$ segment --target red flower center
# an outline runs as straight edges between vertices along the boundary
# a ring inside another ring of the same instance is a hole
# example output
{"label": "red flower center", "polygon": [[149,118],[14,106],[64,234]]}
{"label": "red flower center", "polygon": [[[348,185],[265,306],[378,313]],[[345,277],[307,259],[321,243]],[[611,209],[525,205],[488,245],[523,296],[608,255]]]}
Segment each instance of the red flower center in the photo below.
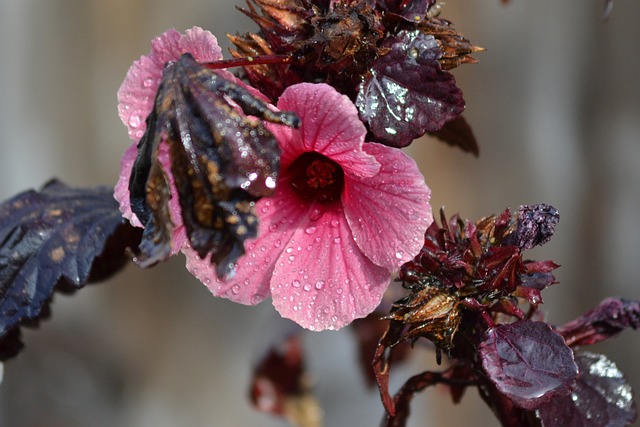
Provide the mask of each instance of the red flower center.
{"label": "red flower center", "polygon": [[313,201],[317,201],[323,203],[329,203],[340,199],[341,193],[344,186],[344,173],[342,167],[337,163],[325,156],[316,152],[306,152],[301,155],[289,166],[288,171],[292,175],[291,186],[302,200]]}

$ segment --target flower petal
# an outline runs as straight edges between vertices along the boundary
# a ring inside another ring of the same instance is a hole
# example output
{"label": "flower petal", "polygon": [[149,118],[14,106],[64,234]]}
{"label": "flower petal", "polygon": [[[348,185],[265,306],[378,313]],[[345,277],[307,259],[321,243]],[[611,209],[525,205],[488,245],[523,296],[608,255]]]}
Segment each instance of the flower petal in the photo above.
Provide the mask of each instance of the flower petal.
{"label": "flower petal", "polygon": [[152,47],[148,55],[143,56],[130,67],[122,84],[118,91],[118,109],[120,118],[128,129],[130,138],[135,141],[139,141],[142,137],[146,128],[146,118],[152,110],[155,97],[162,75],[163,68],[166,62],[176,60],[185,52],[191,53],[198,62],[211,62],[222,58],[221,50],[214,35],[198,27],[194,27],[182,35],[174,29],[170,30],[155,38],[151,43]]}
{"label": "flower petal", "polygon": [[201,259],[194,250],[187,246],[183,250],[187,259],[187,269],[207,286],[214,296],[220,296],[245,305],[255,305],[270,295],[270,281],[277,261],[285,246],[306,214],[307,205],[303,205],[286,182],[279,184],[273,197],[263,198],[257,202],[255,208],[260,220],[258,237],[246,245],[247,253],[238,260],[235,276],[228,280],[219,280],[209,258]]}
{"label": "flower petal", "polygon": [[382,166],[378,174],[370,178],[360,179],[353,177],[346,179],[342,200],[346,216],[358,246],[367,257],[377,265],[393,271],[416,256],[424,244],[424,233],[433,220],[432,210],[429,204],[430,192],[414,160],[399,150],[374,143],[366,143],[364,150],[375,157]]}
{"label": "flower petal", "polygon": [[301,125],[298,130],[282,129],[276,126],[269,127],[280,143],[284,155],[282,159],[283,168],[303,152],[315,151],[328,157],[342,166],[346,173],[350,173],[365,177],[375,175],[380,167],[376,160],[362,150],[366,133],[366,129],[358,117],[357,109],[347,96],[341,94],[327,84],[302,83],[291,86],[284,91],[277,104],[278,109],[285,111],[295,111],[301,120]]}
{"label": "flower petal", "polygon": [[337,204],[328,210],[325,205],[315,204],[311,212],[316,208],[325,209],[321,217],[314,220],[313,214],[302,222],[287,244],[276,265],[271,282],[271,292],[274,306],[282,316],[293,320],[304,327],[313,330],[338,329],[350,323],[357,318],[365,317],[377,307],[389,283],[390,274],[386,269],[376,266],[362,253],[355,243],[344,214]]}
{"label": "flower petal", "polygon": [[[119,203],[119,208],[125,218],[129,220],[131,224],[137,227],[145,227],[131,210],[130,197],[128,186],[132,168],[137,156],[138,150],[134,142],[125,152],[121,160],[121,172],[117,183],[114,189],[114,197]],[[174,228],[172,239],[172,254],[177,253],[186,241],[186,231],[181,218],[181,212],[179,202],[177,197],[172,197],[169,203],[170,215]],[[174,178],[171,173],[167,173],[170,168],[169,150],[167,144],[161,144],[158,157],[169,179],[172,194],[177,194]]]}

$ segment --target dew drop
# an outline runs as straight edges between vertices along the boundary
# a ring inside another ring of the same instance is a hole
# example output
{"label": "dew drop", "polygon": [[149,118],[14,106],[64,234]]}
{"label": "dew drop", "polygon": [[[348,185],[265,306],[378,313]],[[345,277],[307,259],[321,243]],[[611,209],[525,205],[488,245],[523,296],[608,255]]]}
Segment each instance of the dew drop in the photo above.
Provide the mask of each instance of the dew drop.
{"label": "dew drop", "polygon": [[335,237],[333,240],[333,241],[335,244],[339,244],[341,242],[341,238],[339,237]]}
{"label": "dew drop", "polygon": [[301,283],[299,280],[295,280],[292,282],[292,286],[296,288],[300,287]]}
{"label": "dew drop", "polygon": [[141,119],[139,115],[135,114],[131,115],[128,121],[129,125],[134,128],[138,127],[141,123]]}
{"label": "dew drop", "polygon": [[325,285],[324,281],[320,280],[316,282],[315,287],[317,290],[321,290],[324,286]]}
{"label": "dew drop", "polygon": [[400,260],[401,258],[402,260],[402,253],[400,252],[396,252],[395,257]]}
{"label": "dew drop", "polygon": [[144,79],[143,84],[144,87],[149,88],[154,85],[154,79],[153,79],[149,77],[149,78]]}
{"label": "dew drop", "polygon": [[333,219],[332,221],[331,219],[330,225],[335,228],[337,228],[339,225],[339,221],[337,219]]}
{"label": "dew drop", "polygon": [[313,220],[314,221],[318,220],[322,215],[322,211],[320,209],[314,208],[309,214],[309,219]]}
{"label": "dew drop", "polygon": [[338,317],[334,315],[334,316],[331,317],[331,321],[334,323],[338,321]]}
{"label": "dew drop", "polygon": [[235,295],[237,295],[239,293],[240,289],[239,285],[234,285],[231,289],[232,293]]}
{"label": "dew drop", "polygon": [[316,231],[316,227],[314,226],[312,226],[307,228],[306,227],[305,232],[306,234],[311,235],[315,233]]}
{"label": "dew drop", "polygon": [[289,247],[285,249],[285,251],[287,254],[291,254],[292,253],[294,249],[291,247]]}
{"label": "dew drop", "polygon": [[280,239],[276,240],[276,241],[274,245],[277,249],[278,248],[280,247],[282,243]]}
{"label": "dew drop", "polygon": [[320,243],[322,239],[320,236],[318,236],[315,238],[315,242],[317,243]]}
{"label": "dew drop", "polygon": [[276,225],[278,224],[271,224],[269,227],[269,231],[271,231],[272,232],[276,230],[278,226]]}
{"label": "dew drop", "polygon": [[310,291],[312,288],[311,284],[307,283],[303,286],[303,289],[306,291]]}
{"label": "dew drop", "polygon": [[365,283],[363,286],[363,289],[368,290],[370,289],[371,285],[369,283]]}
{"label": "dew drop", "polygon": [[291,255],[288,257],[289,261],[293,261],[295,260],[295,256],[293,255]]}

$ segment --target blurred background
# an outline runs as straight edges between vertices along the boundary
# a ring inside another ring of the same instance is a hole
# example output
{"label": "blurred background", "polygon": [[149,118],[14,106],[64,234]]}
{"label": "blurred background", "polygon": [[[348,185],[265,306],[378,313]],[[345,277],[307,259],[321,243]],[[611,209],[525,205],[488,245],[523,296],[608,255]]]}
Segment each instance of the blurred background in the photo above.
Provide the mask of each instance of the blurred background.
{"label": "blurred background", "polygon": [[[467,101],[466,119],[473,127],[482,150],[479,159],[427,138],[416,142],[407,150],[417,160],[433,193],[433,206],[473,219],[523,204],[548,203],[559,209],[562,219],[551,242],[529,254],[534,259],[552,259],[563,266],[555,274],[561,283],[544,292],[549,319],[556,324],[571,320],[610,294],[640,300],[640,25],[640,1],[617,0],[609,21],[601,20],[603,0],[514,0],[506,8],[499,0],[447,1],[441,16],[453,21],[460,32],[487,51],[476,56],[481,62],[453,70]],[[285,426],[285,422],[252,411],[247,398],[250,368],[266,345],[265,335],[280,323],[269,301],[251,309],[212,297],[204,286],[186,272],[180,256],[147,272],[133,266],[104,284],[91,286],[72,296],[55,296],[53,315],[38,331],[25,331],[26,351],[4,366],[4,381],[0,386],[0,427],[154,426]],[[131,62],[149,51],[149,41],[169,28],[182,30],[198,25],[215,33],[226,51],[225,33],[252,31],[257,28],[234,8],[238,0],[0,0],[0,199],[30,188],[38,188],[54,175],[73,186],[114,185],[119,172],[119,158],[130,142],[116,112],[116,92]],[[305,344],[327,426],[377,426],[383,412],[376,392],[366,389],[360,375],[351,330],[305,334]],[[495,426],[497,422],[471,389],[457,408],[442,391],[436,388],[415,398],[410,426]],[[592,350],[606,352],[626,374],[634,387],[640,391],[640,335],[625,331],[622,336]],[[418,351],[411,363],[391,372],[397,387],[406,377],[433,365],[433,353]]]}

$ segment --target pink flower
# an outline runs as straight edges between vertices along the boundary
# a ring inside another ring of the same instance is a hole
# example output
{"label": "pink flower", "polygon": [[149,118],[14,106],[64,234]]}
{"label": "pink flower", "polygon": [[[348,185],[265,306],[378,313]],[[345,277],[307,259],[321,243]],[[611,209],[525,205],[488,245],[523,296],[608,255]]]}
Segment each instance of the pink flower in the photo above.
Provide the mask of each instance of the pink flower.
{"label": "pink flower", "polygon": [[352,102],[328,85],[303,83],[288,88],[280,98],[277,108],[297,113],[303,123],[298,130],[276,125],[266,124],[278,140],[282,151],[280,175],[274,196],[257,201],[256,208],[260,221],[258,238],[247,245],[247,254],[239,259],[236,277],[226,281],[219,280],[207,259],[202,260],[188,247],[183,250],[187,257],[187,269],[208,286],[212,293],[245,304],[256,304],[270,295],[279,314],[311,330],[337,329],[371,313],[379,303],[394,271],[418,254],[423,244],[425,230],[433,221],[429,200],[430,192],[414,161],[399,150],[374,143],[364,143],[366,131]]}
{"label": "pink flower", "polygon": [[[194,27],[181,34],[173,28],[152,40],[150,52],[133,63],[129,69],[117,95],[119,116],[128,129],[129,136],[134,142],[126,151],[121,161],[121,173],[114,190],[114,197],[120,202],[120,209],[124,217],[130,220],[132,224],[139,227],[143,226],[132,211],[130,206],[128,184],[134,162],[138,153],[137,145],[146,130],[146,118],[152,111],[156,93],[159,87],[164,66],[167,62],[178,60],[183,53],[190,53],[199,62],[204,63],[222,59],[221,50],[214,35],[198,27]],[[174,225],[172,244],[172,252],[176,254],[185,243],[186,235],[180,212],[178,197],[173,197],[170,202],[171,219]],[[168,145],[161,144],[159,157],[169,178],[173,195],[177,194],[173,177],[170,171]],[[218,71],[228,77],[233,77],[230,73],[223,71]]]}

